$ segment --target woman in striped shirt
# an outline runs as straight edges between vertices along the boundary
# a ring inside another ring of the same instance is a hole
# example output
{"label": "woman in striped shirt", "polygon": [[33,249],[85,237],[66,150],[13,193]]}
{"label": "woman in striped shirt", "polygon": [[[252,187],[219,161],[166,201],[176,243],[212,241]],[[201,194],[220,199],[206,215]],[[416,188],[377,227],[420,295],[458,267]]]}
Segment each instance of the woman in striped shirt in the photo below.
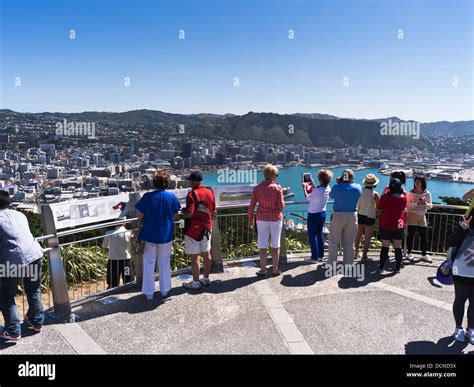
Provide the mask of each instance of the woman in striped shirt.
{"label": "woman in striped shirt", "polygon": [[280,240],[283,217],[282,211],[284,204],[283,190],[275,181],[278,176],[278,168],[268,163],[264,168],[264,174],[265,180],[261,183],[254,187],[251,201],[248,212],[249,227],[254,227],[254,209],[258,202],[258,207],[256,213],[256,218],[261,269],[256,274],[262,276],[266,276],[266,270],[269,236],[271,240],[272,250],[273,277],[281,274],[278,266],[280,247]]}

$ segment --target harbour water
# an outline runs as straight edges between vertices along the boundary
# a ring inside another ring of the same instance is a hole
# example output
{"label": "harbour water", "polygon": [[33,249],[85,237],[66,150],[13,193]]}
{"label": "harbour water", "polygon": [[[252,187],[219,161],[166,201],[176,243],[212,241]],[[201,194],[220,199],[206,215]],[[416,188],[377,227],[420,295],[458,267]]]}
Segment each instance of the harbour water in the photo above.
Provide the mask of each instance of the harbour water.
{"label": "harbour water", "polygon": [[[302,166],[293,166],[280,169],[277,181],[283,187],[289,186],[295,195],[287,199],[287,201],[305,201],[301,185],[302,177],[302,173],[307,172],[311,173],[316,183],[317,181],[317,175],[319,168],[309,168]],[[427,189],[431,192],[433,202],[438,203],[442,203],[440,196],[462,197],[464,193],[474,187],[474,184],[432,180],[427,180]],[[382,175],[378,169],[364,169],[355,171],[355,182],[362,184],[363,178],[369,173],[375,174],[380,180],[377,190],[380,194],[389,182],[389,176]],[[218,171],[213,172],[208,172],[204,174],[204,183],[211,186],[220,185],[246,185],[250,182],[218,182]],[[340,175],[345,168],[336,168],[331,169],[334,174],[334,178],[330,185],[335,184],[335,178]],[[405,189],[409,190],[413,188],[413,178],[408,178]],[[261,182],[263,179],[262,171],[257,171],[257,182]],[[295,210],[303,210],[306,206],[299,205],[291,208]]]}

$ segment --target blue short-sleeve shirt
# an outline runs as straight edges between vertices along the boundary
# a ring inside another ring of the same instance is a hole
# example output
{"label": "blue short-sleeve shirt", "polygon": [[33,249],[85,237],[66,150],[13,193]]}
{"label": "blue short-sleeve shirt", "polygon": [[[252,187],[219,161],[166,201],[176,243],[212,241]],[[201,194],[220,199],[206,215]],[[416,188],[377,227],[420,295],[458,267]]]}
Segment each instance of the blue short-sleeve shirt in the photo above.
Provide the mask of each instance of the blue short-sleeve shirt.
{"label": "blue short-sleeve shirt", "polygon": [[161,244],[171,242],[174,238],[174,215],[180,210],[181,206],[176,196],[168,191],[160,190],[145,193],[135,206],[137,210],[144,214],[144,218],[138,239],[157,244]]}
{"label": "blue short-sleeve shirt", "polygon": [[357,208],[358,201],[362,194],[362,189],[360,185],[355,183],[339,183],[334,185],[329,195],[330,198],[334,200],[333,209],[334,211],[347,212],[355,212]]}

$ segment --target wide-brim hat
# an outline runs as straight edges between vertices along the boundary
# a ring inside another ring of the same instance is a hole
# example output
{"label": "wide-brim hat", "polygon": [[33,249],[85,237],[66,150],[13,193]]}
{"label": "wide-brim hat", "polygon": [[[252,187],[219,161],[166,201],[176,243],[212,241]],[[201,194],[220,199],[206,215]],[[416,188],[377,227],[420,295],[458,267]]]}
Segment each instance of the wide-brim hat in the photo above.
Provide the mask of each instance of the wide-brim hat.
{"label": "wide-brim hat", "polygon": [[367,174],[363,180],[363,184],[369,186],[374,186],[378,185],[379,181],[379,179],[373,174]]}
{"label": "wide-brim hat", "polygon": [[[452,268],[452,261],[448,260],[446,260],[438,267],[436,275],[436,279],[442,284],[447,285],[452,285],[453,283]],[[447,274],[444,273],[449,273]]]}

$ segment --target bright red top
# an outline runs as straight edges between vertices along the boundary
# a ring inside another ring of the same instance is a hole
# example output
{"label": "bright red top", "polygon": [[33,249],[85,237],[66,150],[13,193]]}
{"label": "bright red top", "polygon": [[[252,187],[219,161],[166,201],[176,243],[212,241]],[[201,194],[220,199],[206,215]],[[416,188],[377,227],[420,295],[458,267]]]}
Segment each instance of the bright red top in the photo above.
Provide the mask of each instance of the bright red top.
{"label": "bright red top", "polygon": [[278,221],[283,219],[282,210],[284,206],[284,202],[283,191],[280,185],[270,180],[266,180],[254,187],[251,201],[248,212],[249,221],[253,223],[254,215],[254,208],[258,202],[258,206],[256,214],[256,220],[265,221]]}
{"label": "bright red top", "polygon": [[379,222],[379,227],[388,230],[396,230],[406,228],[406,215],[405,211],[407,204],[407,197],[404,193],[400,196],[396,196],[386,193],[381,196],[378,206],[378,208],[381,212]]}
{"label": "bright red top", "polygon": [[[216,210],[216,206],[215,197],[211,190],[201,185],[199,185],[189,192],[186,198],[186,205],[185,209],[193,214],[195,210],[195,206],[196,204],[191,193],[194,191],[197,197],[198,201],[204,201],[208,210],[210,211],[211,215],[210,219],[207,225],[208,230],[212,230],[212,218],[213,214]],[[191,215],[191,219],[193,218]]]}

